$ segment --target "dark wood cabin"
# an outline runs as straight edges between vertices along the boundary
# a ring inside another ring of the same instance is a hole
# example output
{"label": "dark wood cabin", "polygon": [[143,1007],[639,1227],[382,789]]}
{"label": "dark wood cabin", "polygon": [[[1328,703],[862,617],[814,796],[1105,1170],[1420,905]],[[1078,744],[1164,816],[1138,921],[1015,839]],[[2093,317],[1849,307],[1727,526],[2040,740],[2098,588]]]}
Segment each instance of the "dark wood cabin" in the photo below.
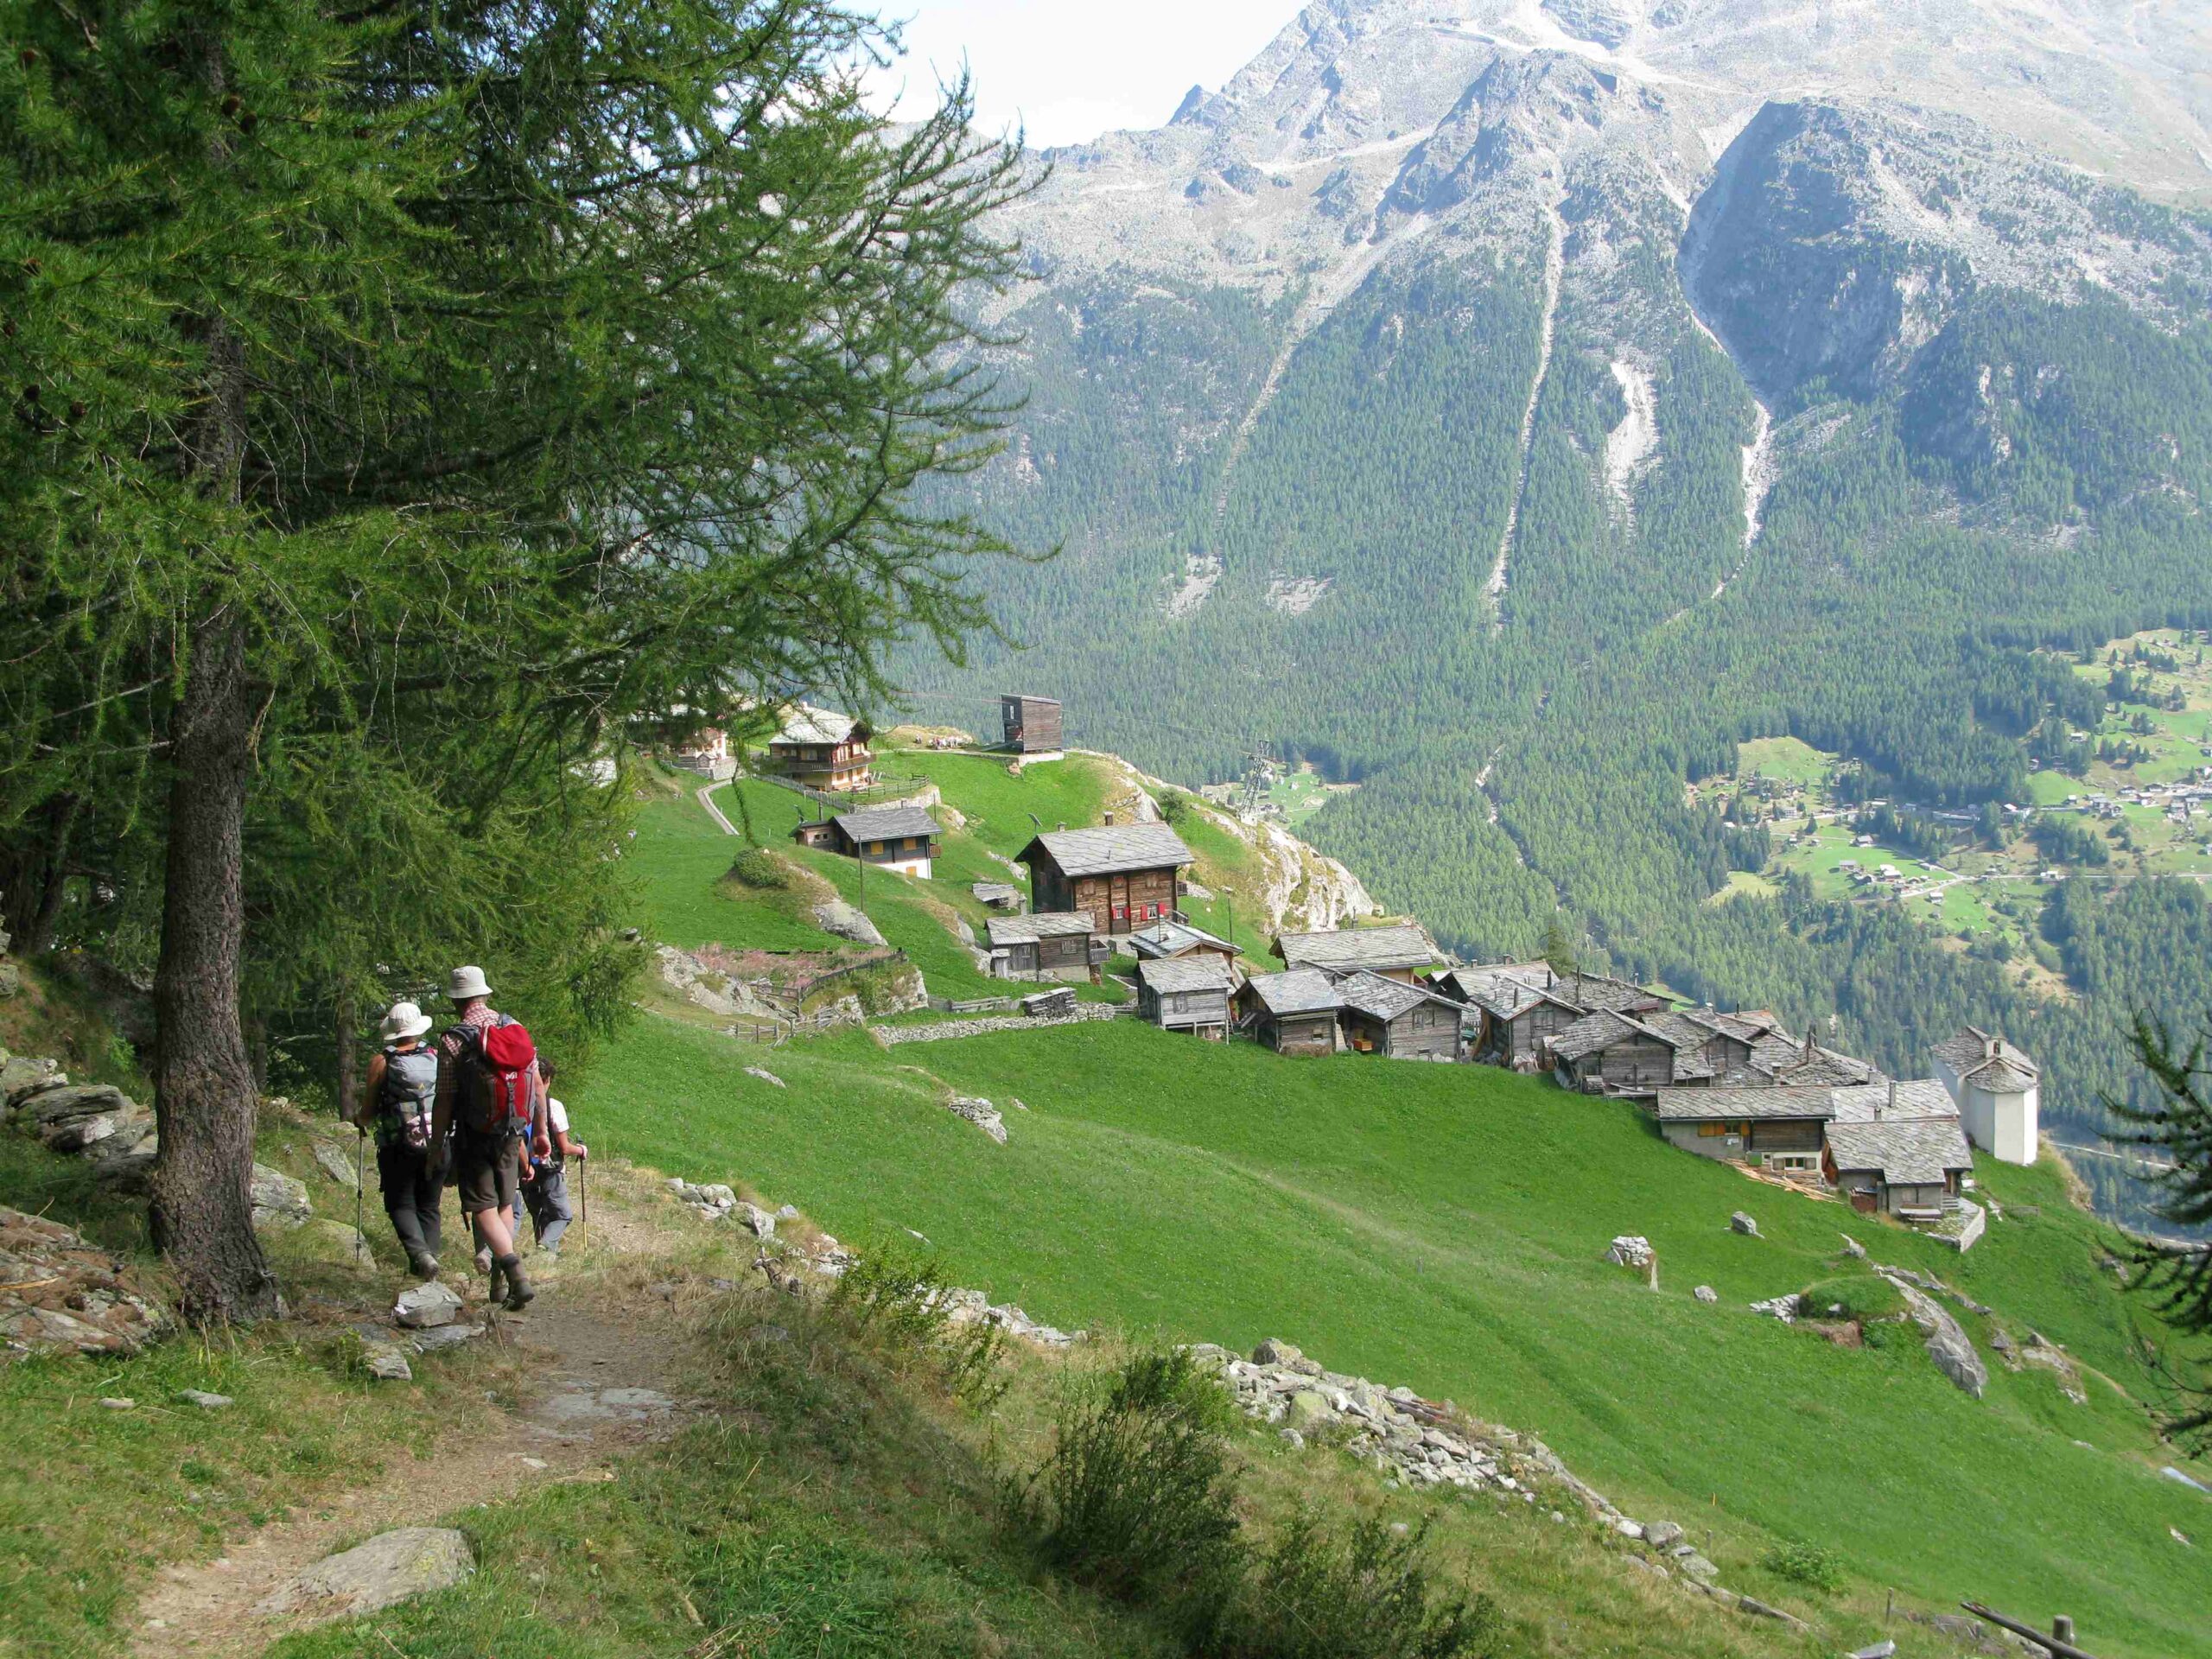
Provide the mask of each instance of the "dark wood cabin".
{"label": "dark wood cabin", "polygon": [[1051,980],[1089,982],[1109,954],[1104,941],[1096,938],[1092,918],[1087,911],[988,918],[985,924],[994,976],[1016,980]]}
{"label": "dark wood cabin", "polygon": [[939,827],[925,809],[909,805],[895,805],[839,815],[827,821],[831,833],[827,845],[840,855],[924,879],[931,877]]}
{"label": "dark wood cabin", "polygon": [[1361,972],[1339,980],[1336,989],[1344,1004],[1340,1017],[1347,1046],[1357,1052],[1402,1058],[1456,1062],[1462,1047],[1462,1007],[1435,993],[1370,972]]}
{"label": "dark wood cabin", "polygon": [[1139,1016],[1165,1030],[1191,1031],[1212,1040],[1225,1040],[1231,1020],[1232,975],[1217,956],[1196,955],[1185,957],[1142,961],[1136,967]]}
{"label": "dark wood cabin", "polygon": [[1132,934],[1129,943],[1131,951],[1140,961],[1180,959],[1210,957],[1219,960],[1230,973],[1233,981],[1242,976],[1236,973],[1237,948],[1231,943],[1188,924],[1168,918],[1154,923]]}
{"label": "dark wood cabin", "polygon": [[1256,1040],[1282,1054],[1300,1056],[1327,1055],[1335,1052],[1338,1037],[1338,1018],[1344,1005],[1333,981],[1317,969],[1304,969],[1252,976],[1236,992],[1234,1001],[1237,1028],[1249,1031]]}
{"label": "dark wood cabin", "polygon": [[1001,697],[1005,747],[1021,754],[1056,753],[1064,748],[1062,703],[1053,699],[1020,695],[1005,695]]}
{"label": "dark wood cabin", "polygon": [[1180,900],[1180,872],[1195,860],[1173,829],[1160,823],[1108,824],[1098,828],[1048,832],[1034,837],[1018,856],[1030,868],[1033,905],[1039,911],[1085,911],[1090,914],[1097,934],[1122,939],[1152,924],[1174,917]]}
{"label": "dark wood cabin", "polygon": [[1821,1154],[1821,1171],[1858,1211],[1891,1215],[1915,1224],[1929,1225],[1943,1219],[1945,1199],[1959,1195],[1962,1179],[1973,1167],[1972,1153],[1958,1117],[1953,1116],[1852,1122],[1833,1122],[1825,1126],[1825,1143]]}
{"label": "dark wood cabin", "polygon": [[1599,1012],[1584,1017],[1548,1041],[1554,1072],[1561,1086],[1592,1094],[1645,1094],[1673,1085],[1676,1052],[1675,1044],[1637,1020],[1618,1013]]}

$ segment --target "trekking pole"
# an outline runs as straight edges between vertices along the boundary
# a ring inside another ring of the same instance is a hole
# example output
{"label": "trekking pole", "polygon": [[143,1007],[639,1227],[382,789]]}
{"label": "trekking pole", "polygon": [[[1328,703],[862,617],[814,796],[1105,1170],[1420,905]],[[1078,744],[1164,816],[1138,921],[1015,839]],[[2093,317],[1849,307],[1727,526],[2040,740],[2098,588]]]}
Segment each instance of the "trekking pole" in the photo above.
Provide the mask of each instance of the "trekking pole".
{"label": "trekking pole", "polygon": [[357,1156],[355,1161],[356,1184],[356,1216],[357,1250],[360,1242],[365,1242],[363,1189],[364,1179],[362,1167],[365,1147],[365,1129],[357,1124]]}
{"label": "trekking pole", "polygon": [[578,1173],[579,1224],[588,1224],[588,1155],[578,1160]]}

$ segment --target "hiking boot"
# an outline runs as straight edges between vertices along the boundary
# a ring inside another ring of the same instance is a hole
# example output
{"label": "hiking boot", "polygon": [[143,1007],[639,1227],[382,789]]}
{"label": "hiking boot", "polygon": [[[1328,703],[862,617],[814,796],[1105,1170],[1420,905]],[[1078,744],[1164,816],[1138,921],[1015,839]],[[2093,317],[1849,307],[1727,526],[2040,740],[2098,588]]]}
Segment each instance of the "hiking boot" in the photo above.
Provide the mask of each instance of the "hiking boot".
{"label": "hiking boot", "polygon": [[441,1267],[435,1255],[426,1251],[415,1254],[410,1257],[410,1271],[424,1282],[435,1281],[440,1275]]}
{"label": "hiking boot", "polygon": [[503,1300],[507,1273],[504,1263],[495,1260],[488,1269],[486,1300],[489,1304],[497,1305]]}
{"label": "hiking boot", "polygon": [[505,1272],[509,1289],[504,1305],[509,1312],[520,1312],[534,1299],[536,1293],[525,1276],[518,1257],[511,1255],[499,1264]]}

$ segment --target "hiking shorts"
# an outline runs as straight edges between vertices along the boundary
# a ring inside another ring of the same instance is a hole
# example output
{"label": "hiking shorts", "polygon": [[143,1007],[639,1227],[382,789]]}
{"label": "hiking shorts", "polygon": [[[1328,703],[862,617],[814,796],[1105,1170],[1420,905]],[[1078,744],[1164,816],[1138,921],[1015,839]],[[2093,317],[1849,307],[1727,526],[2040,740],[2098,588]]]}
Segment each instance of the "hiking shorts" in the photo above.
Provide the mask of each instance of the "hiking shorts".
{"label": "hiking shorts", "polygon": [[519,1180],[519,1139],[508,1136],[489,1137],[465,1134],[455,1136],[453,1153],[454,1184],[458,1189],[462,1213],[470,1216],[510,1208],[515,1203]]}

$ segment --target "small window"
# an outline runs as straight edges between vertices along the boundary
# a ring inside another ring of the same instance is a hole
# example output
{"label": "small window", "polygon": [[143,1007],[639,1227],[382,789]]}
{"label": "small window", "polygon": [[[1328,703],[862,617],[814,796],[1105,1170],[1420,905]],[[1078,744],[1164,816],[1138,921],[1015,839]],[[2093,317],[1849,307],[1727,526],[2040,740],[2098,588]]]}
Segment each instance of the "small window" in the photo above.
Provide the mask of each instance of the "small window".
{"label": "small window", "polygon": [[868,851],[872,854],[880,854],[884,851],[884,844],[879,841],[872,841],[868,843]]}
{"label": "small window", "polygon": [[1727,1127],[1725,1123],[1711,1122],[1705,1122],[1699,1125],[1698,1133],[1701,1138],[1713,1138],[1725,1135],[1727,1131]]}

